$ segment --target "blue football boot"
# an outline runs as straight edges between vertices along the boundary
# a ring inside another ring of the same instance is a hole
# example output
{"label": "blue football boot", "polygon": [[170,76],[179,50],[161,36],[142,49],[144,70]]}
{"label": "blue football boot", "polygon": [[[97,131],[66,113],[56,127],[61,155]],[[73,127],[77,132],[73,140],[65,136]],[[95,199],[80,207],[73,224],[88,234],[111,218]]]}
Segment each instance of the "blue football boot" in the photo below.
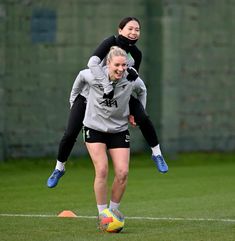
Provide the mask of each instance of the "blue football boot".
{"label": "blue football boot", "polygon": [[158,170],[160,171],[158,172],[165,173],[168,171],[168,166],[165,161],[162,155],[156,155],[158,156],[152,155],[152,158],[156,165]]}
{"label": "blue football boot", "polygon": [[48,179],[47,181],[47,185],[50,189],[51,188],[55,187],[58,183],[59,179],[64,175],[65,171],[63,170],[64,171],[60,171],[57,169],[56,168]]}

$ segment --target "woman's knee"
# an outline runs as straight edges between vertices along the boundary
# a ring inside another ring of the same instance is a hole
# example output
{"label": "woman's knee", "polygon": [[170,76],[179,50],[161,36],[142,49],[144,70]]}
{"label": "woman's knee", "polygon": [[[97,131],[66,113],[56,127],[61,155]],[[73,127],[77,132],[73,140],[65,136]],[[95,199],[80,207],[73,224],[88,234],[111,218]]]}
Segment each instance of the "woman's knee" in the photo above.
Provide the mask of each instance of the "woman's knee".
{"label": "woman's knee", "polygon": [[121,184],[123,184],[127,181],[129,172],[128,169],[122,169],[124,170],[120,170],[117,174],[116,172],[116,177],[117,181]]}
{"label": "woman's knee", "polygon": [[149,117],[147,113],[142,105],[139,100],[138,100],[133,97],[130,102],[129,104],[130,106],[130,114],[134,116],[135,120],[135,121],[139,126],[139,124],[144,122],[149,119]]}
{"label": "woman's knee", "polygon": [[107,178],[108,174],[108,170],[107,166],[101,166],[103,167],[98,167],[94,168],[96,169],[96,178],[105,179]]}
{"label": "woman's knee", "polygon": [[146,122],[146,120],[147,122],[149,118],[146,112],[144,110],[143,112],[139,112],[136,116],[134,114],[135,121],[137,124],[138,125],[139,125]]}

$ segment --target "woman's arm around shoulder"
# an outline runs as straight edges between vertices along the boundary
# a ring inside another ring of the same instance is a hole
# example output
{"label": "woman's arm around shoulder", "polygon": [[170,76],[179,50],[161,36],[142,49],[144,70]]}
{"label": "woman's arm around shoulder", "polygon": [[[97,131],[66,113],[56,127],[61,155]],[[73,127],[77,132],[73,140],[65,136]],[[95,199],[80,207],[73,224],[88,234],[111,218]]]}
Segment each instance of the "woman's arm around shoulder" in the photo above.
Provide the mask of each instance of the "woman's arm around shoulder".
{"label": "woman's arm around shoulder", "polygon": [[89,78],[86,78],[86,76],[89,76],[90,72],[90,70],[86,69],[81,71],[80,71],[75,80],[73,84],[72,89],[70,94],[69,103],[70,101],[70,106],[71,108],[76,98],[83,90],[88,83]]}
{"label": "woman's arm around shoulder", "polygon": [[136,95],[137,99],[139,99],[139,100],[142,104],[144,108],[146,108],[147,96],[147,89],[144,82],[143,81],[139,76],[134,82],[132,82],[134,86],[133,87],[133,91]]}
{"label": "woman's arm around shoulder", "polygon": [[137,70],[138,73],[139,71],[140,65],[142,61],[142,52],[136,47],[138,46],[133,46],[131,49],[130,53],[133,58],[135,62],[133,67]]}

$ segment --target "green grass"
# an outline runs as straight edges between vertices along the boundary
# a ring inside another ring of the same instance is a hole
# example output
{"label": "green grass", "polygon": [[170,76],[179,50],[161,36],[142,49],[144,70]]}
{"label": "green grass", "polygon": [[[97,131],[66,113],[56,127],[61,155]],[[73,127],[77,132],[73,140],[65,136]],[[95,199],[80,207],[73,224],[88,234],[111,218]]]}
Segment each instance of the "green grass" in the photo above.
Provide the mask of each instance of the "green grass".
{"label": "green grass", "polygon": [[[11,160],[0,164],[0,237],[0,241],[91,241],[95,240],[156,241],[235,241],[235,153],[193,153],[191,154],[180,154],[176,158],[167,160],[170,172],[164,175],[158,173],[148,155],[132,155],[128,186],[120,208],[126,217],[125,228],[121,234],[102,234],[96,228],[97,219],[93,218],[60,218],[56,217],[61,210],[71,210],[80,216],[96,216],[97,213],[93,190],[94,171],[89,158],[73,159],[67,163],[67,172],[55,189],[47,189],[46,181],[54,166],[54,162],[47,159],[23,160]],[[14,216],[14,214],[35,215],[31,217]],[[36,215],[53,215],[51,217],[40,217]],[[133,219],[133,217],[143,217],[143,219]],[[13,214],[9,217],[1,214]],[[110,182],[113,176],[110,172]],[[157,218],[151,220],[145,217]]]}

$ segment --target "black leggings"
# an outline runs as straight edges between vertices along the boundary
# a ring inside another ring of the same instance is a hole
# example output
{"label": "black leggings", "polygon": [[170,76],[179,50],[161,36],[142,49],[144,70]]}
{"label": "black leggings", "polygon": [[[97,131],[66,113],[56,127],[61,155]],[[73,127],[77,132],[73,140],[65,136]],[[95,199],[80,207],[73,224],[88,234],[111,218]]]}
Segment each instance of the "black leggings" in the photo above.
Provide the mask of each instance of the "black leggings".
{"label": "black leggings", "polygon": [[136,124],[138,125],[146,141],[150,147],[153,147],[159,144],[159,141],[154,127],[152,122],[149,117],[140,101],[136,98],[133,96],[132,95],[129,102],[130,114],[134,116]]}
{"label": "black leggings", "polygon": [[[73,105],[70,111],[67,127],[63,136],[60,142],[59,147],[57,159],[62,162],[66,162],[71,152],[77,137],[83,126],[83,121],[85,113],[86,107],[86,98],[80,95],[78,95],[75,100]],[[150,147],[153,147],[159,144],[158,138],[154,127],[145,110],[140,101],[133,96],[131,96],[129,103],[130,110],[130,114],[134,116],[135,120],[141,131],[145,139]]]}

